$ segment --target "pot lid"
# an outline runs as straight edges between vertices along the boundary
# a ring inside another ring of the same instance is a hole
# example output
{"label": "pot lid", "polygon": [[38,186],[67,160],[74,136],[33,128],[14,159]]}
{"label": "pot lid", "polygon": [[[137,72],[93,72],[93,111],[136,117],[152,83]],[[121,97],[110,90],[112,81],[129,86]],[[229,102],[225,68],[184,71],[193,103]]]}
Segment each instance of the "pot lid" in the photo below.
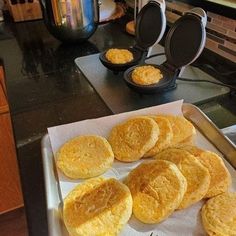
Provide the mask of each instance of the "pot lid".
{"label": "pot lid", "polygon": [[162,37],[165,30],[166,24],[166,18],[164,13],[165,7],[164,3],[163,3],[159,0],[161,2],[155,1],[151,1],[146,4],[140,11],[138,15],[136,20],[135,33],[136,46],[137,46],[143,50],[147,49],[159,40],[160,42],[161,37]]}
{"label": "pot lid", "polygon": [[204,18],[197,14],[193,11],[190,11],[176,21],[170,29],[166,37],[165,46],[165,51],[167,59],[167,62],[176,68],[180,68],[189,64],[196,60],[201,53],[204,47],[206,38],[206,34],[204,22]]}

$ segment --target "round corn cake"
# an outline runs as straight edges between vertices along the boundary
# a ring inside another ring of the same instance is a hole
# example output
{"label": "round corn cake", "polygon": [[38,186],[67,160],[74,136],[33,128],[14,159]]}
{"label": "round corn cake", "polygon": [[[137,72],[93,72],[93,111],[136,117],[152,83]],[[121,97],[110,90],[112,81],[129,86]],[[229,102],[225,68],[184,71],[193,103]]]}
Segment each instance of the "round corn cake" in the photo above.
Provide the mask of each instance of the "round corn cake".
{"label": "round corn cake", "polygon": [[206,198],[210,198],[217,195],[227,191],[231,183],[231,176],[223,161],[221,157],[220,157],[215,153],[209,151],[205,151],[194,146],[185,146],[187,147],[183,147],[183,149],[188,151],[189,152],[193,155],[197,157],[197,158],[201,163],[203,165],[207,168],[211,177],[210,185],[208,191],[205,196]]}
{"label": "round corn cake", "polygon": [[128,221],[132,213],[132,197],[130,191],[127,186],[115,179],[106,179],[98,177],[86,181],[76,187],[68,194],[64,200],[63,213],[63,218],[67,229],[71,236],[80,236],[103,235],[117,235],[123,227]]}
{"label": "round corn cake", "polygon": [[169,147],[170,144],[173,137],[173,134],[170,122],[166,118],[162,117],[154,116],[150,116],[150,118],[154,119],[154,121],[158,124],[159,130],[159,136],[155,146],[146,153],[145,153],[143,157],[149,157],[153,156],[162,150],[168,147]]}
{"label": "round corn cake", "polygon": [[118,125],[113,128],[108,139],[111,145],[116,159],[125,162],[130,162],[135,161],[141,159],[144,154],[154,146],[158,139],[159,132],[159,128],[157,124],[153,119],[146,117],[137,117],[128,120],[123,123]]}
{"label": "round corn cake", "polygon": [[176,148],[181,148],[187,146],[193,146],[194,144],[194,136],[191,136],[187,138],[180,142],[175,144],[176,145],[171,145],[171,147]]}
{"label": "round corn cake", "polygon": [[110,168],[114,160],[114,155],[112,149],[110,145],[106,139],[100,136],[92,135],[86,136],[80,136],[72,139],[65,143],[59,150],[56,154],[56,163],[58,168],[68,177],[74,179],[83,178],[87,178],[97,176],[103,173]]}
{"label": "round corn cake", "polygon": [[180,148],[187,151],[188,151],[188,152],[196,157],[198,157],[203,153],[204,153],[205,150],[202,149],[196,146],[192,145],[184,145]]}
{"label": "round corn cake", "polygon": [[134,69],[131,76],[133,82],[139,85],[149,85],[157,83],[163,78],[163,75],[162,75],[160,70],[157,68],[153,66],[149,65],[144,65],[146,66],[139,66]]}
{"label": "round corn cake", "polygon": [[228,193],[228,192],[216,196],[208,200],[206,204],[203,207],[201,213],[203,225],[205,229],[209,236],[235,236],[236,234],[236,193]]}
{"label": "round corn cake", "polygon": [[114,64],[124,64],[129,62],[133,60],[134,59],[133,55],[129,50],[125,49],[120,49],[112,48],[114,49],[110,49],[106,52],[105,56],[107,60]]}
{"label": "round corn cake", "polygon": [[187,188],[187,182],[186,180],[179,170],[176,165],[168,161],[160,160],[155,161],[148,161],[144,162],[130,172],[125,182],[129,188],[131,192],[133,200],[133,213],[135,217],[144,223],[150,224],[159,222],[165,219],[178,207],[182,200]]}
{"label": "round corn cake", "polygon": [[206,194],[208,190],[210,183],[210,175],[207,169],[198,161],[196,157],[192,155],[187,151],[175,148],[171,148],[163,151],[157,154],[154,158],[161,160],[165,160],[170,161],[177,165],[177,166],[187,181],[187,190],[184,196],[183,200],[178,208],[179,209],[187,208],[189,206],[197,202],[203,198]]}
{"label": "round corn cake", "polygon": [[174,146],[181,143],[186,142],[186,139],[189,143],[193,137],[196,133],[195,127],[193,126],[191,122],[190,122],[182,116],[165,115],[161,115],[161,117],[165,117],[166,118],[170,121],[173,133],[172,146]]}

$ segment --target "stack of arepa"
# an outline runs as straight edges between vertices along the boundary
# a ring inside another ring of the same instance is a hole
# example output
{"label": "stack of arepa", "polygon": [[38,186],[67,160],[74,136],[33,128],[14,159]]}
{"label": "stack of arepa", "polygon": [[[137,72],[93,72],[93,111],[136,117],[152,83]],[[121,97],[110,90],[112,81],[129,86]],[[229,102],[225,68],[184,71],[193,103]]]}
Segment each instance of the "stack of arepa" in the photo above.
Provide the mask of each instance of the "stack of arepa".
{"label": "stack of arepa", "polygon": [[[227,193],[231,182],[231,177],[221,157],[215,153],[201,149],[193,145],[196,131],[193,125],[182,116],[162,115],[149,115],[133,117],[113,127],[110,132],[107,139],[96,135],[79,136],[65,143],[58,151],[56,157],[57,166],[63,174],[72,179],[91,178],[80,184],[70,192],[64,200],[63,217],[66,226],[71,236],[88,235],[117,235],[128,221],[132,214],[144,224],[157,224],[167,218],[176,210],[184,209],[196,203],[202,199],[210,199],[203,208],[202,213],[203,226],[209,235],[236,235],[236,210],[231,209],[230,204],[234,205],[236,201],[236,193]],[[113,165],[114,158],[125,165],[129,162],[134,162],[141,160],[139,165],[130,171],[124,180],[98,178]]]}

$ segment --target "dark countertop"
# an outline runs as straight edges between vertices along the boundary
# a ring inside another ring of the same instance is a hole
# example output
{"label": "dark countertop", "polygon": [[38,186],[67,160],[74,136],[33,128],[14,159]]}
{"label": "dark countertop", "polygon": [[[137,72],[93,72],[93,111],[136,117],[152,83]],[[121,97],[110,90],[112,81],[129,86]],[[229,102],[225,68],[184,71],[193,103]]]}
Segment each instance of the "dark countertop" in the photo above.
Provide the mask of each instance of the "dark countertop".
{"label": "dark countertop", "polygon": [[[7,91],[10,105],[18,156],[23,191],[30,235],[47,235],[46,203],[45,202],[43,174],[40,146],[40,142],[42,137],[46,132],[47,127],[63,124],[80,120],[110,115],[111,112],[97,94],[84,77],[79,74],[74,63],[74,58],[100,52],[109,47],[120,46],[126,47],[133,44],[133,37],[124,32],[124,26],[127,21],[126,17],[112,23],[101,25],[87,43],[80,45],[64,45],[50,35],[46,29],[42,21],[38,21],[19,23],[15,24],[11,23],[0,23],[0,56],[5,67]],[[221,128],[234,124],[236,124],[236,97],[227,95],[211,102],[199,105],[214,122]],[[217,69],[228,70],[232,66],[223,60],[218,59]],[[229,77],[221,76],[215,75],[225,82],[234,82]],[[198,62],[204,61],[211,57],[210,52],[204,52],[205,55]],[[214,76],[214,71],[210,71]]]}

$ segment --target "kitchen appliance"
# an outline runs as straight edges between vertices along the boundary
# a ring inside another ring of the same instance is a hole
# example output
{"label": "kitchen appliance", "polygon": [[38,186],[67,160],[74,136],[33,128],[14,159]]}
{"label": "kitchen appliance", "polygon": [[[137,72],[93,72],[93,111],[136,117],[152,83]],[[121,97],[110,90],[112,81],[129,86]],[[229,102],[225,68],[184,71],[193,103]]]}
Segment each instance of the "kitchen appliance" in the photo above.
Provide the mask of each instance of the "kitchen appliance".
{"label": "kitchen appliance", "polygon": [[185,66],[190,64],[198,58],[202,51],[204,47],[206,38],[206,33],[205,29],[207,18],[206,14],[203,9],[199,8],[195,8],[189,11],[188,11],[172,25],[166,37],[165,44],[165,52],[167,60],[163,64],[159,65],[151,64],[153,66],[161,70],[163,77],[158,83],[151,85],[139,85],[133,82],[131,78],[132,73],[136,66],[129,68],[124,74],[124,79],[128,86],[136,91],[140,93],[154,93],[166,91],[172,89],[176,88],[176,80]]}
{"label": "kitchen appliance", "polygon": [[[131,21],[126,24],[126,29],[127,33],[132,34],[130,35],[135,35],[135,25],[137,13],[138,12],[142,9],[143,6],[147,4],[150,0],[135,0],[131,2],[127,0],[126,0],[126,4],[130,7],[134,9],[134,20]],[[163,5],[165,6],[165,0],[162,0],[162,6]],[[161,0],[151,0],[153,1],[160,2]],[[165,12],[165,7],[164,9]]]}
{"label": "kitchen appliance", "polygon": [[99,22],[103,22],[105,21],[115,13],[116,9],[116,5],[115,1],[111,0],[100,0],[99,15]]}
{"label": "kitchen appliance", "polygon": [[166,18],[164,13],[165,9],[165,5],[163,1],[159,0],[160,1],[151,1],[142,8],[137,17],[135,29],[136,34],[135,37],[136,44],[132,47],[127,49],[132,52],[134,59],[130,62],[122,64],[114,64],[107,60],[105,55],[108,50],[105,51],[100,54],[99,58],[102,64],[109,69],[117,73],[117,72],[124,71],[130,67],[134,66],[141,62],[143,63],[147,56],[149,47],[156,43],[160,41],[164,33],[166,26]]}
{"label": "kitchen appliance", "polygon": [[44,21],[49,31],[54,36],[60,40],[66,42],[82,42],[89,38],[95,31],[99,22],[99,0],[69,0],[71,1],[63,0],[41,0],[41,5],[43,13]]}

